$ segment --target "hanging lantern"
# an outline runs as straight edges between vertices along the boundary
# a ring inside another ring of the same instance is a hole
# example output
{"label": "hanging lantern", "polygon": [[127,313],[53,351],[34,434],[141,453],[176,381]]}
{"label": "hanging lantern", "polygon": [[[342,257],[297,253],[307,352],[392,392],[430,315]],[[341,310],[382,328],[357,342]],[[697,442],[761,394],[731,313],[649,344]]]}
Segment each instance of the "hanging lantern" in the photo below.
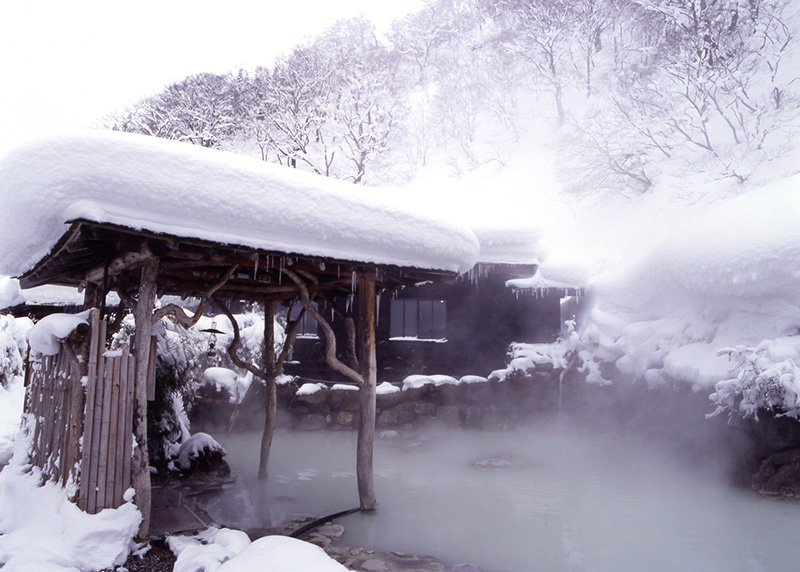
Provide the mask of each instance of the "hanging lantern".
{"label": "hanging lantern", "polygon": [[217,338],[217,334],[222,334],[226,333],[221,331],[216,328],[216,319],[212,319],[211,327],[210,328],[199,330],[202,332],[209,334],[208,343],[208,348],[205,354],[209,357],[215,357],[217,354],[216,346]]}

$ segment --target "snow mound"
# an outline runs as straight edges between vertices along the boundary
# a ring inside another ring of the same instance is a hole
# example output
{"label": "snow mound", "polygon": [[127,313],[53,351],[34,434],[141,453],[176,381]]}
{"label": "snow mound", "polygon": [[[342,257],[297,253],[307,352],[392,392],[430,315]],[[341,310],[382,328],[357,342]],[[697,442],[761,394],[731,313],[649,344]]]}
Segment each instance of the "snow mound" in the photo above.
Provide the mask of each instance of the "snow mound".
{"label": "snow mound", "polygon": [[0,167],[0,273],[18,276],[29,270],[50,251],[65,232],[67,221],[80,219],[267,250],[343,260],[462,272],[469,270],[476,262],[480,246],[473,232],[465,226],[411,210],[396,200],[391,202],[382,195],[401,194],[401,189],[383,192],[225,152],[152,137],[109,131],[82,131],[24,144],[3,157]]}
{"label": "snow mound", "polygon": [[400,387],[396,386],[389,382],[385,381],[377,385],[376,390],[376,395],[384,395],[396,393],[401,392]]}
{"label": "snow mound", "polygon": [[224,450],[222,446],[208,434],[202,432],[198,432],[182,443],[179,449],[177,463],[180,467],[185,470],[191,467],[192,461],[205,452],[220,452],[224,455]]}
{"label": "snow mound", "polygon": [[210,528],[193,537],[173,536],[168,538],[168,544],[177,557],[173,570],[177,572],[251,572],[255,570],[268,570],[272,572],[347,572],[346,568],[328,556],[322,548],[300,540],[284,536],[266,536],[251,543],[245,532],[223,528]]}
{"label": "snow mound", "polygon": [[90,310],[77,314],[52,314],[43,318],[31,328],[27,335],[32,353],[48,356],[58,354],[60,350],[60,342],[67,337],[79,324],[88,324]]}
{"label": "snow mound", "polygon": [[420,388],[426,385],[432,385],[436,386],[445,385],[459,385],[459,380],[450,376],[444,375],[410,375],[403,380],[403,391]]}

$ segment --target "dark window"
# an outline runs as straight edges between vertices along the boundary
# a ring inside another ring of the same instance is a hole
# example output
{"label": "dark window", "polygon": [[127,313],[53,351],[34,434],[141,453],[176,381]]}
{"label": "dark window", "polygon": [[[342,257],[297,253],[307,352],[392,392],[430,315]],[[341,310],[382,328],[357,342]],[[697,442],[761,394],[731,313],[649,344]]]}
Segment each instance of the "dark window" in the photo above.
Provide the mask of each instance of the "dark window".
{"label": "dark window", "polygon": [[[297,332],[297,337],[318,337],[318,325],[315,319],[306,311],[298,327]],[[290,319],[293,320],[297,319],[302,309],[301,304],[293,304],[291,310],[290,315]],[[316,302],[312,302],[312,306],[316,309],[318,309]]]}
{"label": "dark window", "polygon": [[392,299],[390,313],[390,338],[444,339],[447,337],[446,318],[446,300],[406,299]]}

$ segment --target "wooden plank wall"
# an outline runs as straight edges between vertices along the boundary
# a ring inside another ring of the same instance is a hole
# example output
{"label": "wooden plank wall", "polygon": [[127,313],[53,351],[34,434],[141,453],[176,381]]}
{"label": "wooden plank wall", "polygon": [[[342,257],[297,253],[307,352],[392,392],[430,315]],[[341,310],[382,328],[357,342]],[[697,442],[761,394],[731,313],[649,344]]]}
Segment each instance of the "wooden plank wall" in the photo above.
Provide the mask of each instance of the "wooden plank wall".
{"label": "wooden plank wall", "polygon": [[[78,506],[91,514],[106,508],[116,508],[124,502],[123,495],[131,485],[131,457],[133,449],[133,399],[135,362],[126,345],[114,353],[105,349],[106,324],[95,310],[91,315],[90,323],[92,332],[90,345],[87,376],[83,383],[76,384],[72,377],[71,365],[64,351],[57,355],[32,359],[29,366],[30,376],[27,390],[25,410],[34,421],[33,428],[34,437],[31,461],[33,465],[42,468],[44,479],[67,483],[72,474],[78,486]],[[72,391],[85,391],[85,408],[80,414],[83,419],[76,419],[77,412],[70,411],[71,395]],[[82,446],[71,449],[69,425],[83,421]],[[70,450],[80,451],[80,470],[76,466],[76,459],[69,459]]]}

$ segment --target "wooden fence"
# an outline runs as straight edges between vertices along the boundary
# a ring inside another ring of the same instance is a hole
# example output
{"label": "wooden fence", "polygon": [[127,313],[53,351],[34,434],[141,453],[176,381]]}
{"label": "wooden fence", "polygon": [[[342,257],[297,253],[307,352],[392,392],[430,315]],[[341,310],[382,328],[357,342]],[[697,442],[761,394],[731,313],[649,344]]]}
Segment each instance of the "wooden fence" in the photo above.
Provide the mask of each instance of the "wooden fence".
{"label": "wooden fence", "polygon": [[32,464],[40,468],[45,478],[65,484],[71,480],[78,485],[76,498],[79,508],[93,514],[105,508],[116,508],[124,502],[123,495],[131,485],[131,459],[133,447],[133,401],[135,361],[126,345],[114,352],[105,350],[106,324],[95,309],[90,316],[91,335],[86,376],[82,377],[65,349],[55,356],[42,357],[30,360],[25,412],[29,421],[28,430],[33,432]]}

